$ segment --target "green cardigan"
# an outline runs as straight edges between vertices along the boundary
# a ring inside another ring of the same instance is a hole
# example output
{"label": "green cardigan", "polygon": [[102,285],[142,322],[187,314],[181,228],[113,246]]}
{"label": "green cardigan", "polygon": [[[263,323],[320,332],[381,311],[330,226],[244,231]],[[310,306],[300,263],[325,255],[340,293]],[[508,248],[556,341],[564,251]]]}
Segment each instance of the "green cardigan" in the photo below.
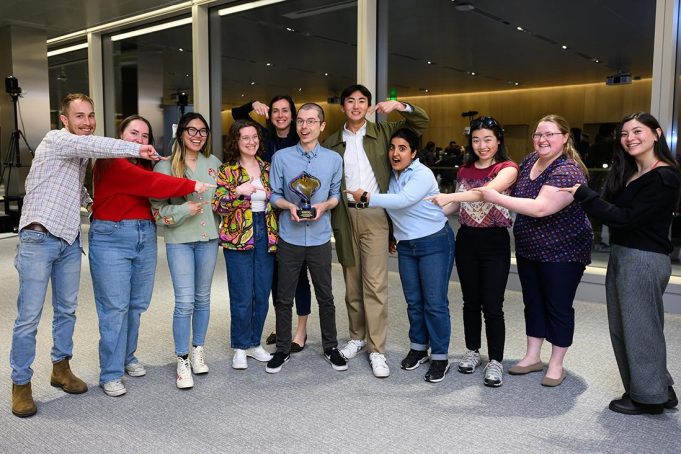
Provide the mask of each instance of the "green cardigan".
{"label": "green cardigan", "polygon": [[[363,147],[373,171],[381,193],[387,192],[391,169],[387,155],[390,138],[394,132],[403,127],[409,128],[421,135],[428,126],[430,120],[428,115],[423,109],[412,105],[413,112],[399,112],[405,119],[394,122],[371,122],[367,120],[366,134],[363,140]],[[336,252],[340,263],[344,266],[355,266],[354,259],[352,236],[348,212],[345,177],[342,181],[341,194],[342,200],[332,212],[332,225],[335,241]],[[345,143],[343,139],[343,129],[333,133],[324,141],[323,146],[337,152],[343,157],[345,150]]]}
{"label": "green cardigan", "polygon": [[[184,197],[163,200],[151,199],[152,211],[158,225],[164,225],[164,237],[166,243],[186,243],[206,241],[217,239],[220,221],[220,217],[213,212],[210,203],[204,206],[203,212],[193,216],[189,214],[188,201],[212,201],[215,189],[210,189],[200,195],[194,192]],[[212,184],[216,184],[215,178],[221,163],[219,159],[213,155],[206,157],[199,152],[195,173],[187,168],[185,174],[186,178]],[[154,168],[155,172],[171,175],[171,169],[170,160],[158,162]]]}

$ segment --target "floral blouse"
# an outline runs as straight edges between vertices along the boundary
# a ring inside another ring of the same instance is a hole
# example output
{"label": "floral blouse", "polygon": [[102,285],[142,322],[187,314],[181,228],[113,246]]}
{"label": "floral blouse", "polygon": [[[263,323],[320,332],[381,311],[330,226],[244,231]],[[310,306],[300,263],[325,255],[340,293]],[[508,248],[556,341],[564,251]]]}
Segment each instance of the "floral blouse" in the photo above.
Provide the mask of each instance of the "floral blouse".
{"label": "floral blouse", "polygon": [[[249,250],[254,248],[253,214],[251,210],[251,196],[241,196],[236,193],[236,188],[240,185],[249,181],[250,177],[245,168],[236,163],[222,165],[219,170],[217,178],[217,187],[212,202],[213,210],[223,218],[220,228],[219,235],[220,244],[226,249],[239,250]],[[267,202],[266,207],[266,225],[268,237],[268,252],[275,252],[278,238],[278,226],[276,214],[269,202],[271,191],[269,176],[270,164],[256,157],[261,169],[261,181],[266,193]]]}

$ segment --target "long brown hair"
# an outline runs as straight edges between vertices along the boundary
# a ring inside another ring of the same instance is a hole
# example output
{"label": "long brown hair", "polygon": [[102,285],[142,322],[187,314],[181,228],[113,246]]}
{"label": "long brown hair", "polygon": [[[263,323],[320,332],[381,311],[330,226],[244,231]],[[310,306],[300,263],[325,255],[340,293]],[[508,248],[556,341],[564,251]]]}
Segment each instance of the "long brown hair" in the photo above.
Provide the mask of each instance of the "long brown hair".
{"label": "long brown hair", "polygon": [[540,122],[551,122],[557,126],[562,134],[567,134],[568,139],[564,145],[562,153],[566,157],[575,161],[585,175],[588,176],[588,170],[586,166],[583,162],[579,154],[574,145],[574,141],[570,132],[570,126],[567,120],[562,116],[555,114],[550,114],[541,118],[537,123],[537,127]]}
{"label": "long brown hair", "polygon": [[184,160],[186,152],[182,136],[184,132],[188,127],[188,123],[195,119],[199,119],[204,125],[208,133],[206,140],[201,150],[201,154],[208,158],[211,154],[211,135],[210,128],[206,120],[201,114],[194,112],[188,112],[181,117],[177,127],[175,140],[173,144],[171,158],[171,172],[173,176],[180,177],[185,177],[186,165]]}

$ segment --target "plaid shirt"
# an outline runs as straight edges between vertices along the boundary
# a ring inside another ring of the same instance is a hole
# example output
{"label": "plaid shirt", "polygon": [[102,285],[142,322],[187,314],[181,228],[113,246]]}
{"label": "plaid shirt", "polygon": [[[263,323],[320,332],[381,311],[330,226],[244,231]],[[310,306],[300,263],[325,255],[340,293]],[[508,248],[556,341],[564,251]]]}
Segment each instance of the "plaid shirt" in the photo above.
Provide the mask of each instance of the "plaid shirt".
{"label": "plaid shirt", "polygon": [[140,144],[93,135],[74,135],[63,129],[48,132],[37,148],[25,186],[26,191],[19,226],[19,230],[32,223],[41,223],[53,236],[63,239],[72,245],[80,233],[80,207],[89,205],[92,201],[87,191],[83,185],[88,159],[97,158],[139,157]]}

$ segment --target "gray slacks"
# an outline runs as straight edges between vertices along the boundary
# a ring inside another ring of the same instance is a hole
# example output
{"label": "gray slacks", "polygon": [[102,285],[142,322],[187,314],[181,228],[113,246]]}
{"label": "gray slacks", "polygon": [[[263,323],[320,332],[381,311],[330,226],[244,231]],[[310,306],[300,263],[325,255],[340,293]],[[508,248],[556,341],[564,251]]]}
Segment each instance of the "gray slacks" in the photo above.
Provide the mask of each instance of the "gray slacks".
{"label": "gray slacks", "polygon": [[667,401],[667,388],[674,383],[667,369],[666,344],[664,334],[664,317],[663,294],[669,281],[671,270],[670,258],[664,254],[639,250],[616,245],[612,245],[606,276],[606,293],[608,317],[611,340],[618,367],[625,390],[635,402],[649,404],[659,404]]}

